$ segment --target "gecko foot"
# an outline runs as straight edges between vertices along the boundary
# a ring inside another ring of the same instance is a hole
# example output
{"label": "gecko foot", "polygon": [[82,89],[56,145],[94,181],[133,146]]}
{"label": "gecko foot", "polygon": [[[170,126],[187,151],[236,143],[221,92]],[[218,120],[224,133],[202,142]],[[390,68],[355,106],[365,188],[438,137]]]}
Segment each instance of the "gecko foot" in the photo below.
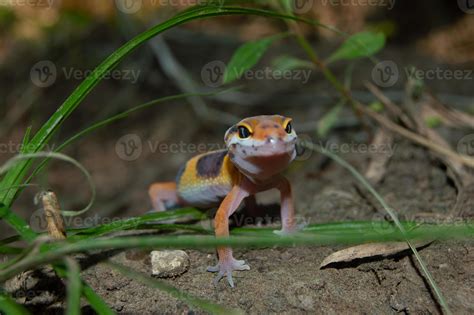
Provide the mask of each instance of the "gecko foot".
{"label": "gecko foot", "polygon": [[220,280],[226,275],[227,276],[227,280],[230,286],[234,288],[234,284],[232,276],[232,271],[237,270],[237,271],[250,270],[250,267],[246,264],[244,260],[237,260],[232,257],[231,258],[223,261],[219,261],[216,266],[209,266],[206,271],[213,272],[218,272],[218,273],[214,280],[214,285],[217,285]]}

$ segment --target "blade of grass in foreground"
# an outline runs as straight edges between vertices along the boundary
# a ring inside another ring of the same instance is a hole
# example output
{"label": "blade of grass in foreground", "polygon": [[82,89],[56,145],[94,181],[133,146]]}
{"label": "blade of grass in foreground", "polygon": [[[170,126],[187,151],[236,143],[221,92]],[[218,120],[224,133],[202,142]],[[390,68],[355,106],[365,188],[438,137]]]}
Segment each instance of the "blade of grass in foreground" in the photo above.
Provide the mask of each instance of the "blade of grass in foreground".
{"label": "blade of grass in foreground", "polygon": [[97,236],[116,231],[120,231],[127,230],[135,228],[140,225],[149,222],[156,222],[169,220],[180,219],[200,220],[204,218],[204,214],[198,210],[191,208],[185,208],[183,209],[153,213],[149,213],[139,217],[134,217],[90,228],[86,229],[83,229],[79,232],[83,235]]}
{"label": "blade of grass in foreground", "polygon": [[0,314],[13,315],[25,315],[30,314],[28,310],[22,306],[16,303],[9,297],[0,293]]}
{"label": "blade of grass in foreground", "polygon": [[67,298],[66,315],[80,315],[81,312],[80,307],[80,302],[82,287],[82,282],[80,276],[80,268],[77,262],[73,259],[68,257],[69,258],[65,258],[65,262],[67,266],[67,275],[68,273],[67,281],[68,279],[67,288]]}
{"label": "blade of grass in foreground", "polygon": [[[93,289],[83,280],[81,280],[82,294],[87,300],[92,308],[97,314],[102,315],[115,315],[115,313]],[[63,265],[55,264],[53,267],[55,271],[59,276],[63,278],[67,278],[68,274],[66,270]]]}
{"label": "blade of grass in foreground", "polygon": [[282,237],[274,234],[270,236],[259,235],[243,236],[231,236],[227,238],[217,238],[209,235],[161,236],[121,237],[95,239],[92,241],[87,239],[72,243],[67,241],[41,245],[44,250],[37,254],[29,256],[13,265],[7,267],[0,270],[0,282],[5,280],[18,273],[41,265],[59,260],[68,255],[81,252],[86,252],[94,250],[140,248],[146,249],[167,248],[215,248],[216,246],[249,247],[255,248],[279,246],[311,245],[358,244],[370,242],[382,242],[412,240],[429,240],[472,239],[474,235],[474,225],[464,225],[421,226],[403,234],[397,230],[389,234],[382,234],[376,231],[369,232],[363,234],[358,232],[352,233],[325,234],[303,233]]}
{"label": "blade of grass in foreground", "polygon": [[229,309],[216,304],[210,302],[210,301],[199,298],[182,291],[170,285],[165,282],[145,275],[127,267],[111,262],[107,262],[108,265],[122,273],[124,275],[130,278],[138,281],[152,288],[155,288],[160,290],[166,292],[175,298],[184,302],[189,305],[203,310],[211,313],[212,314],[243,314],[243,312],[239,310],[233,309]]}

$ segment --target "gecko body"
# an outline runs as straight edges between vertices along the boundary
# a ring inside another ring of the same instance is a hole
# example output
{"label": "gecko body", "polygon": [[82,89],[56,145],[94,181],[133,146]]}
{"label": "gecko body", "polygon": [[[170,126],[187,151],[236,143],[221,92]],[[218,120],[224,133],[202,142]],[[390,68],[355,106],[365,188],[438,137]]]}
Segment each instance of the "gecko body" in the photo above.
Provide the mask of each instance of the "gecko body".
{"label": "gecko body", "polygon": [[[278,115],[263,115],[244,119],[227,130],[224,138],[227,149],[209,152],[191,158],[180,170],[174,182],[155,183],[150,186],[149,193],[154,209],[158,211],[163,211],[172,206],[193,206],[203,208],[218,206],[215,218],[215,233],[217,237],[224,237],[229,236],[229,218],[238,208],[245,199],[254,201],[253,197],[256,193],[275,188],[280,191],[281,199],[281,209],[282,229],[279,233],[290,233],[296,230],[293,201],[290,182],[281,174],[295,158],[297,136],[292,127],[291,118]],[[215,283],[225,276],[233,288],[232,270],[247,270],[251,268],[242,260],[233,259],[232,249],[228,247],[218,247],[218,265],[208,268],[208,272],[218,272]]]}

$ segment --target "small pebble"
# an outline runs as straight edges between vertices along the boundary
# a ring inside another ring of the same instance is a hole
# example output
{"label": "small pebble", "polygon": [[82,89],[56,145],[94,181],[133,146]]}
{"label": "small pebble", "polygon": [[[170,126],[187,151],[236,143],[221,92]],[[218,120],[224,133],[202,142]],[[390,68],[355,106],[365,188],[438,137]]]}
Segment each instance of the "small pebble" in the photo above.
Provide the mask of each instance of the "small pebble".
{"label": "small pebble", "polygon": [[189,267],[190,262],[189,257],[185,251],[179,250],[166,250],[162,251],[153,251],[149,254],[151,255],[152,275],[161,278],[168,277],[175,277],[180,275],[187,271]]}

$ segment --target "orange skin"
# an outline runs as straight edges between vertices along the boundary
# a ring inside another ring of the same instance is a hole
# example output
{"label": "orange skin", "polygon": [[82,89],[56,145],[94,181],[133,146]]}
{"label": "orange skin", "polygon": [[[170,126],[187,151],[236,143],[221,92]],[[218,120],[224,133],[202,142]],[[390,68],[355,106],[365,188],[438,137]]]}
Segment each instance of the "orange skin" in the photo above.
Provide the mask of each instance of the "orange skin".
{"label": "orange skin", "polygon": [[[281,202],[281,208],[282,230],[277,234],[287,234],[296,231],[294,206],[290,182],[281,173],[289,165],[296,155],[295,145],[297,138],[296,134],[291,125],[291,119],[280,115],[248,117],[228,130],[225,135],[227,150],[215,151],[199,155],[189,160],[178,176],[176,182],[158,183],[152,184],[149,190],[149,194],[156,211],[165,211],[168,205],[207,207],[219,205],[215,218],[215,237],[229,237],[229,218],[238,208],[244,200],[254,203],[254,194],[274,188],[280,190]],[[217,247],[219,261],[216,266],[207,268],[212,272],[218,272],[215,283],[226,275],[229,283],[233,288],[232,270],[250,270],[243,260],[234,260],[231,247]]]}

